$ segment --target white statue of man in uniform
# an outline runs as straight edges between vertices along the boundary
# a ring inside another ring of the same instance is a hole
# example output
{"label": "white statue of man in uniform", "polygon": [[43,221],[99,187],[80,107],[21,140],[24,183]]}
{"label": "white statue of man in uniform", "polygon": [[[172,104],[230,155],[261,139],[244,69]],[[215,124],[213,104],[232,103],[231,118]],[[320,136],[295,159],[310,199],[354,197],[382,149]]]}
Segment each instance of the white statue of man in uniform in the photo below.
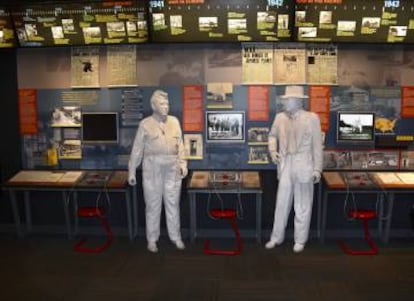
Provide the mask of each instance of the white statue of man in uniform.
{"label": "white statue of man in uniform", "polygon": [[178,249],[183,250],[185,246],[182,240],[180,230],[180,218],[179,209],[181,186],[182,180],[188,173],[186,160],[184,158],[184,149],[182,139],[182,132],[180,123],[176,117],[168,115],[169,107],[168,94],[161,90],[156,90],[153,94],[151,98],[152,115],[142,120],[138,128],[134,142],[128,166],[129,172],[129,176],[128,180],[130,185],[136,185],[136,168],[142,163],[142,177],[146,216],[146,227],[147,249],[152,253],[158,252],[157,244],[160,233],[160,222],[162,206],[162,200],[164,202],[168,234],[170,239]]}
{"label": "white statue of man in uniform", "polygon": [[303,99],[307,98],[302,86],[286,86],[285,95],[281,95],[284,111],[277,114],[270,130],[268,141],[269,152],[272,160],[277,165],[278,173],[278,186],[273,228],[271,236],[265,247],[270,249],[283,243],[285,236],[285,231],[290,212],[293,205],[295,215],[294,222],[294,244],[293,251],[297,253],[302,252],[308,239],[312,211],[314,183],[319,182],[322,170],[322,137],[319,117],[314,113],[303,110]]}

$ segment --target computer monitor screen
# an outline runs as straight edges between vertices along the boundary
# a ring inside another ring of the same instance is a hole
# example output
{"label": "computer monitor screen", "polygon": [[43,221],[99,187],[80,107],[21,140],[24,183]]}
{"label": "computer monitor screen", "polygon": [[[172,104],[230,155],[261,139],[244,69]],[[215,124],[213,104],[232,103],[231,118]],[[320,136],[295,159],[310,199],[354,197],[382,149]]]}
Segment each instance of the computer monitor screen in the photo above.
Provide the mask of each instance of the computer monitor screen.
{"label": "computer monitor screen", "polygon": [[337,143],[341,143],[368,144],[373,144],[375,140],[375,117],[374,113],[370,112],[365,113],[355,112],[338,112],[337,117]]}
{"label": "computer monitor screen", "polygon": [[114,112],[82,112],[82,141],[85,143],[118,143],[118,113]]}

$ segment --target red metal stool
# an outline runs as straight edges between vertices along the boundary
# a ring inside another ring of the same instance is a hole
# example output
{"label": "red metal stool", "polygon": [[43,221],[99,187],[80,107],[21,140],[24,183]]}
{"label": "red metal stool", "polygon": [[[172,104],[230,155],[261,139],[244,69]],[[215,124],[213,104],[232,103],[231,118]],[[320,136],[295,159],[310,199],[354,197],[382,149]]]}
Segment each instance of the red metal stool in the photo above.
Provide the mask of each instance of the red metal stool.
{"label": "red metal stool", "polygon": [[206,239],[204,246],[204,254],[213,255],[237,255],[241,253],[243,245],[238,228],[236,221],[236,211],[232,209],[212,209],[210,212],[211,216],[218,219],[226,219],[230,220],[233,229],[235,233],[236,239],[236,249],[224,250],[210,249],[210,241]]}
{"label": "red metal stool", "polygon": [[113,235],[105,214],[105,210],[103,208],[93,207],[85,207],[83,208],[79,208],[77,213],[79,217],[92,218],[90,217],[98,218],[101,222],[102,226],[103,226],[106,237],[106,239],[104,243],[98,246],[94,247],[84,247],[85,242],[86,244],[87,238],[83,238],[74,245],[74,251],[88,253],[99,253],[103,251],[108,248],[111,244],[113,240]]}
{"label": "red metal stool", "polygon": [[378,247],[372,239],[369,232],[368,221],[373,218],[377,217],[376,212],[371,210],[351,210],[348,214],[350,218],[362,220],[364,228],[364,236],[366,241],[371,248],[364,250],[356,250],[352,249],[342,241],[338,242],[340,246],[345,253],[351,255],[374,255],[378,254]]}

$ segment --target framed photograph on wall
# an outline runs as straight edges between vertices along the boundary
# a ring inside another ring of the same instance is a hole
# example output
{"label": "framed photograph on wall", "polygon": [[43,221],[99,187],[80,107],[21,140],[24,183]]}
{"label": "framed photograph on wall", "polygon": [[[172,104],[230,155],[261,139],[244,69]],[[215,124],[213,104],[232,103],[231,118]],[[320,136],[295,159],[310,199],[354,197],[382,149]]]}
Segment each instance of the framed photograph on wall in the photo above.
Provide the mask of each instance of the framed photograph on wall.
{"label": "framed photograph on wall", "polygon": [[222,142],[245,143],[245,112],[241,111],[207,111],[205,120],[206,122],[206,142],[209,143]]}

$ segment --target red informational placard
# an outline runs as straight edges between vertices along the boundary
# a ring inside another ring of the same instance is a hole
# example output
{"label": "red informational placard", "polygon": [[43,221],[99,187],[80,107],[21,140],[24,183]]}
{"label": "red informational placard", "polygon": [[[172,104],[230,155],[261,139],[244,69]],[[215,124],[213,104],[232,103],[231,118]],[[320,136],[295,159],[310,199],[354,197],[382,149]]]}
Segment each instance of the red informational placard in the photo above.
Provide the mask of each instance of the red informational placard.
{"label": "red informational placard", "polygon": [[188,85],[183,87],[183,131],[203,131],[203,87],[200,85]]}
{"label": "red informational placard", "polygon": [[33,135],[38,133],[38,129],[37,125],[38,121],[37,106],[37,89],[19,89],[19,94],[18,105],[19,115],[20,135]]}
{"label": "red informational placard", "polygon": [[401,100],[401,117],[414,117],[414,87],[402,87]]}
{"label": "red informational placard", "polygon": [[258,85],[248,86],[248,121],[269,121],[269,86]]}
{"label": "red informational placard", "polygon": [[321,126],[322,131],[326,132],[329,130],[330,104],[330,95],[331,91],[329,86],[309,86],[309,110],[319,115]]}

